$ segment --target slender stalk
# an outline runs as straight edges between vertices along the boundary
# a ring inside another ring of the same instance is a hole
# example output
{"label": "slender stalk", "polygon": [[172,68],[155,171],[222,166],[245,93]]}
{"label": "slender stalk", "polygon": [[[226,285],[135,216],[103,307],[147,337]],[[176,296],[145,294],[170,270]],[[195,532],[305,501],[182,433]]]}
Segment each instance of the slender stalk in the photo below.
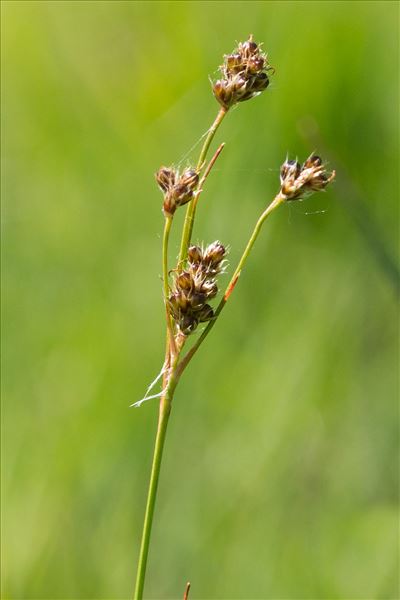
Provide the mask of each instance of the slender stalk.
{"label": "slender stalk", "polygon": [[255,243],[259,234],[263,224],[267,218],[278,206],[284,202],[284,197],[280,194],[278,194],[262,214],[258,220],[254,228],[250,238],[224,294],[215,312],[214,317],[209,323],[197,341],[194,345],[182,360],[178,366],[178,374],[181,375],[183,371],[214,326],[217,319],[224,307],[235,287],[242,270]]}
{"label": "slender stalk", "polygon": [[207,136],[201,150],[198,161],[196,169],[198,172],[202,169],[204,161],[205,161],[207,153],[216,132],[227,112],[227,108],[221,107],[216,117],[214,122],[210,128]]}
{"label": "slender stalk", "polygon": [[[186,260],[187,254],[187,250],[190,244],[192,233],[196,207],[196,203],[192,200],[188,205],[186,212],[182,235],[178,264],[182,264]],[[228,110],[222,107],[221,107],[216,117],[214,122],[210,128],[204,143],[202,147],[196,168],[198,172],[202,169],[209,148],[217,130]]]}
{"label": "slender stalk", "polygon": [[[167,327],[167,337],[165,363],[167,369],[163,379],[164,391],[160,401],[158,423],[148,492],[138,564],[134,596],[134,600],[142,600],[143,592],[153,517],[162,458],[172,400],[177,381],[175,371],[179,356],[176,346],[171,318],[167,303],[169,294],[168,274],[168,249],[169,237],[173,219],[171,215],[166,215],[164,228],[162,250],[163,276],[163,293],[166,313]],[[171,351],[173,362],[171,366]]]}
{"label": "slender stalk", "polygon": [[203,190],[203,186],[215,163],[225,146],[225,143],[222,143],[217,149],[210,161],[200,181],[199,182],[198,189],[192,201],[193,203],[193,209],[195,214],[197,206],[198,201],[201,194]]}
{"label": "slender stalk", "polygon": [[[169,287],[168,280],[169,276],[168,269],[168,249],[169,237],[173,218],[171,214],[165,217],[165,223],[164,227],[162,251],[163,261],[163,291],[167,325],[167,333],[169,341],[167,345],[174,355],[176,354],[176,348],[174,336],[173,326],[170,313],[168,307]],[[168,347],[167,349],[167,355],[168,353]]]}
{"label": "slender stalk", "polygon": [[143,592],[152,524],[162,458],[173,394],[176,384],[175,377],[171,375],[167,388],[160,402],[158,426],[157,431],[151,473],[143,528],[137,574],[134,596],[134,600],[141,600],[143,596]]}

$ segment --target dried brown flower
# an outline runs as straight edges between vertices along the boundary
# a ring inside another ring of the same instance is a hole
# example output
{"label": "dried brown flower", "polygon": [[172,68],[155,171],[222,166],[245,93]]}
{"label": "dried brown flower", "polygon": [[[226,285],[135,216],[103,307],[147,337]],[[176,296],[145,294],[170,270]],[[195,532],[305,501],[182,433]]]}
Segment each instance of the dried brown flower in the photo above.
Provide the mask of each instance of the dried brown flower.
{"label": "dried brown flower", "polygon": [[195,330],[199,323],[211,320],[214,315],[212,307],[207,303],[218,294],[218,288],[216,278],[222,272],[226,250],[220,242],[216,241],[208,246],[204,250],[198,246],[191,246],[188,251],[188,261],[186,269],[176,274],[173,288],[168,300],[171,313],[181,332],[187,336]]}
{"label": "dried brown flower", "polygon": [[249,38],[245,43],[240,43],[233,53],[224,56],[224,62],[220,69],[222,77],[213,84],[213,92],[217,100],[226,110],[236,103],[247,100],[257,95],[266,89],[269,84],[269,80],[268,73],[274,69],[268,64],[267,55],[260,50],[260,46],[253,40],[253,36],[251,34]]}
{"label": "dried brown flower", "polygon": [[329,183],[335,178],[335,171],[327,172],[321,158],[317,155],[311,154],[302,165],[294,160],[286,160],[282,166],[280,172],[281,189],[280,192],[286,201],[300,200],[314,192],[324,190]]}
{"label": "dried brown flower", "polygon": [[172,168],[161,167],[155,175],[156,180],[164,195],[163,211],[165,215],[173,215],[177,207],[184,205],[193,198],[195,189],[199,180],[199,174],[193,169],[186,169],[181,175]]}

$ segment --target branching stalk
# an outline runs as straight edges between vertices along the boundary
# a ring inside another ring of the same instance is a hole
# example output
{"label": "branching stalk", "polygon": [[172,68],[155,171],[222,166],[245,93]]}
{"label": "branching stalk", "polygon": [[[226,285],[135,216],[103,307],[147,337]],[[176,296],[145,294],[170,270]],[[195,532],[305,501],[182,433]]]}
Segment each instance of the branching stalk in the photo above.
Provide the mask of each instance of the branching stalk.
{"label": "branching stalk", "polygon": [[[191,201],[188,205],[186,212],[182,235],[178,264],[182,264],[186,260],[188,247],[189,247],[191,239],[196,208],[196,201]],[[216,132],[223,119],[227,113],[227,108],[221,107],[214,122],[210,128],[201,150],[196,169],[197,172],[200,172],[204,164],[208,151]]]}
{"label": "branching stalk", "polygon": [[256,224],[249,240],[223,296],[215,312],[214,317],[209,323],[197,341],[194,345],[182,360],[178,366],[178,372],[180,376],[196,352],[208,335],[215,324],[217,319],[227,302],[237,282],[243,268],[254,245],[261,230],[262,226],[267,218],[278,206],[285,201],[281,194],[278,194],[259,218]]}

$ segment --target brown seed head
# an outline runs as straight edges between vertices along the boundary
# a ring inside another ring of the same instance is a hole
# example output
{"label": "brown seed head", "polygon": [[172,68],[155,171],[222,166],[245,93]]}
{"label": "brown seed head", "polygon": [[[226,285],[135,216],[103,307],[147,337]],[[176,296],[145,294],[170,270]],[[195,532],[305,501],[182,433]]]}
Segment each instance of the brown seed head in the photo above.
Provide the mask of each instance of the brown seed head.
{"label": "brown seed head", "polygon": [[221,271],[224,258],[226,254],[226,248],[217,240],[204,249],[194,245],[188,248],[188,262],[186,268],[176,273],[173,288],[168,300],[171,314],[178,325],[181,332],[188,335],[194,331],[200,322],[209,321],[214,315],[212,307],[207,303],[218,294],[218,288],[216,278]]}
{"label": "brown seed head", "polygon": [[173,215],[178,206],[182,206],[192,199],[199,180],[199,174],[193,169],[187,169],[181,174],[172,168],[165,167],[161,167],[155,175],[158,184],[164,195],[163,210],[165,215]]}
{"label": "brown seed head", "polygon": [[268,64],[267,56],[261,50],[259,45],[254,41],[251,35],[248,40],[239,44],[232,54],[224,55],[224,62],[220,69],[222,77],[213,84],[213,92],[217,100],[226,110],[236,103],[250,99],[265,90],[269,84],[269,80],[268,73],[274,69]]}
{"label": "brown seed head", "polygon": [[324,190],[327,186],[335,177],[335,171],[327,172],[321,158],[313,154],[301,165],[296,161],[290,160],[286,160],[282,166],[280,172],[281,189],[280,192],[286,201],[299,200],[311,194],[312,192]]}

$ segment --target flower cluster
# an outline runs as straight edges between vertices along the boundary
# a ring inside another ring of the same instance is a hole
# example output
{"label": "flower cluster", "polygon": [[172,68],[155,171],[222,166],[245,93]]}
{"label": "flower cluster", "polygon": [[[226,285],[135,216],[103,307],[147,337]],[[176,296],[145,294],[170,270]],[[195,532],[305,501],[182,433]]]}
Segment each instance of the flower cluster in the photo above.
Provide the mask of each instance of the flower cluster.
{"label": "flower cluster", "polygon": [[268,63],[266,54],[260,51],[260,47],[253,39],[253,35],[245,42],[239,44],[232,54],[224,56],[224,63],[220,68],[222,78],[216,81],[213,85],[213,91],[214,95],[218,101],[226,110],[236,103],[247,100],[257,95],[266,89],[269,84],[269,78],[267,73],[273,69]]}
{"label": "flower cluster", "polygon": [[313,192],[323,190],[335,177],[335,171],[327,172],[321,158],[313,154],[301,165],[296,160],[286,160],[282,166],[280,172],[280,176],[281,188],[280,193],[286,201],[300,200]]}
{"label": "flower cluster", "polygon": [[223,269],[224,259],[227,251],[220,242],[215,241],[203,250],[198,246],[189,246],[187,267],[182,271],[178,272],[175,278],[173,288],[168,300],[169,307],[172,315],[182,333],[187,335],[193,332],[199,323],[211,320],[214,316],[214,312],[208,301],[212,300],[218,294],[217,277]]}
{"label": "flower cluster", "polygon": [[177,207],[184,205],[192,199],[199,180],[199,175],[194,169],[186,169],[180,176],[179,172],[171,168],[161,167],[155,175],[158,184],[164,195],[163,210],[165,215],[173,215]]}

